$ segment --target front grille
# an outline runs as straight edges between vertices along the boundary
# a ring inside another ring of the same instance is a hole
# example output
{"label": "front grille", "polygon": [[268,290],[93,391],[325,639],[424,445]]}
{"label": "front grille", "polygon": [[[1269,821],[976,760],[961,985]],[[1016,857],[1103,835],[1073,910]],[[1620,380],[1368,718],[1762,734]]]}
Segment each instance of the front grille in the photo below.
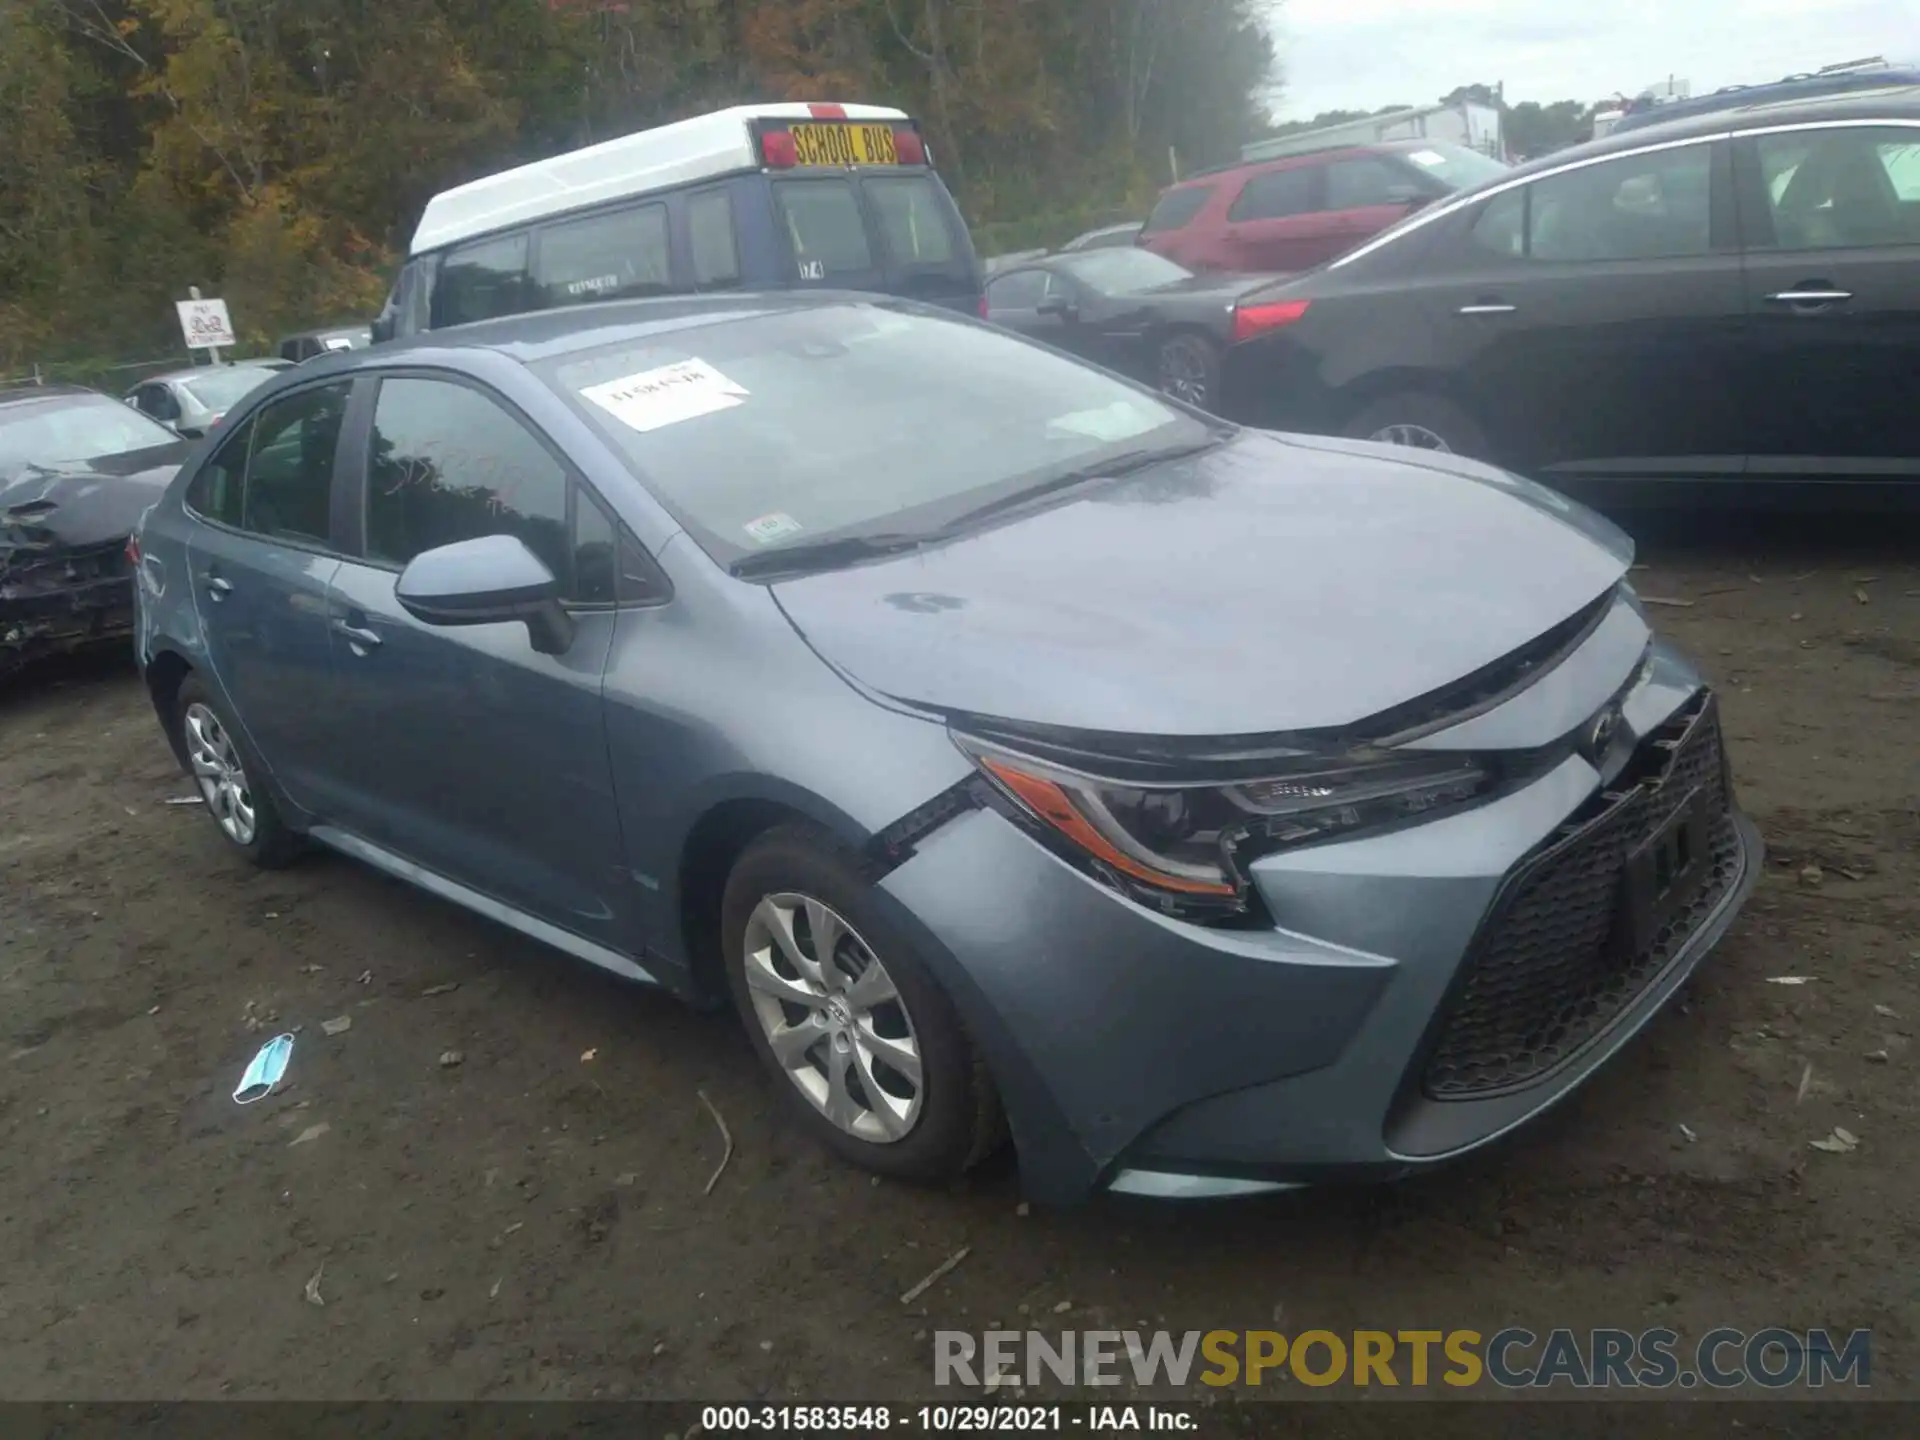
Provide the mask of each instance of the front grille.
{"label": "front grille", "polygon": [[[1628,771],[1509,879],[1481,931],[1426,1065],[1423,1089],[1436,1100],[1483,1098],[1532,1084],[1576,1055],[1658,977],[1737,880],[1741,863],[1716,708],[1708,693],[1642,742]],[[1638,948],[1630,945],[1624,878],[1629,855],[1673,817],[1683,800],[1697,789],[1705,821],[1707,871],[1698,891]]]}

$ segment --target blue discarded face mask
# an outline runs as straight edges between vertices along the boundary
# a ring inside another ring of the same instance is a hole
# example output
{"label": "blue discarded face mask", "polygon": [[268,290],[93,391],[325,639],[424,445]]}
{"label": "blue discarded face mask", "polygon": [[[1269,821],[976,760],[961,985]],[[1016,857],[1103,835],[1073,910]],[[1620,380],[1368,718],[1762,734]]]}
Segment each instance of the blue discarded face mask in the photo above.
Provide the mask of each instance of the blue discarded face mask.
{"label": "blue discarded face mask", "polygon": [[233,1095],[235,1104],[247,1104],[265,1097],[279,1084],[289,1066],[295,1036],[284,1032],[266,1043],[256,1054],[244,1073]]}

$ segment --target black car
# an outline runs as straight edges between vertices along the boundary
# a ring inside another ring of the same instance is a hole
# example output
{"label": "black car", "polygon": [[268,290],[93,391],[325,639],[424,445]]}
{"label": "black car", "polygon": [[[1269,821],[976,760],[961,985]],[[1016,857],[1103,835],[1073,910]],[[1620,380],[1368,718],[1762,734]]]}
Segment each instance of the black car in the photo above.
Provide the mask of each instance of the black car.
{"label": "black car", "polygon": [[371,325],[336,327],[303,332],[283,337],[277,347],[278,357],[287,362],[297,364],[321,355],[349,349],[364,348],[372,343]]}
{"label": "black car", "polygon": [[0,679],[37,658],[131,632],[133,592],[125,547],[136,520],[162,494],[188,449],[187,442],[125,403],[83,387],[35,386],[0,391]]}
{"label": "black car", "polygon": [[1270,283],[1273,277],[1212,274],[1200,277],[1177,263],[1143,249],[1118,247],[1059,254],[1033,260],[992,276],[985,291],[988,320],[1157,385],[1166,394],[1207,409],[1216,404],[1222,351],[1235,337],[1240,298]]}
{"label": "black car", "polygon": [[1326,267],[1245,298],[1240,309],[1244,338],[1227,359],[1222,406],[1227,415],[1256,425],[1418,445],[1484,459],[1604,501],[1715,497],[1907,504],[1920,498],[1920,88],[1727,112],[1618,136],[1559,153],[1426,209]]}

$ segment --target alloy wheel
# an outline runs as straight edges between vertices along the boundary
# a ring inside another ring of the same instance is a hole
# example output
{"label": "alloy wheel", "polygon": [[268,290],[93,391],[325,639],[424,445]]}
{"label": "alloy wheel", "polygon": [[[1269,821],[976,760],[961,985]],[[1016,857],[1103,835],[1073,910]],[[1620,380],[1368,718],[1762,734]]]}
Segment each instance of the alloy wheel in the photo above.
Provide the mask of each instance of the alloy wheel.
{"label": "alloy wheel", "polygon": [[1159,357],[1159,389],[1172,397],[1204,409],[1209,400],[1208,368],[1205,357],[1191,342],[1173,341],[1162,347]]}
{"label": "alloy wheel", "polygon": [[1427,427],[1413,423],[1397,423],[1381,427],[1368,437],[1371,441],[1445,453],[1452,453],[1452,448],[1442,436]]}
{"label": "alloy wheel", "polygon": [[251,845],[257,833],[257,820],[249,783],[233,740],[216,714],[206,704],[195,701],[185,711],[183,725],[191,769],[204,801],[227,837],[241,847]]}
{"label": "alloy wheel", "polygon": [[797,893],[778,893],[762,897],[750,915],[744,933],[744,972],[753,1010],[773,1054],[788,1077],[814,1107],[841,1131],[868,1143],[890,1144],[908,1137],[919,1119],[925,1094],[920,1044],[903,999],[879,957],[843,916],[822,901]]}

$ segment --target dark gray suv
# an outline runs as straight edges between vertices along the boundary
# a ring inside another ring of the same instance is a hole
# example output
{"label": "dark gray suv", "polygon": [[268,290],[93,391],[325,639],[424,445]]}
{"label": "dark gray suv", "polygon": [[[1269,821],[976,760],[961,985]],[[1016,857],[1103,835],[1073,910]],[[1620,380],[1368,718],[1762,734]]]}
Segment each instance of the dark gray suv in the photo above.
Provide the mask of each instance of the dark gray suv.
{"label": "dark gray suv", "polygon": [[262,865],[285,864],[308,841],[337,849],[618,973],[737,1011],[799,1122],[864,1166],[910,1178],[954,1175],[1011,1132],[1030,1194],[1230,1194],[1338,1176],[1398,1176],[1481,1145],[1563,1098],[1656,1013],[1725,929],[1758,874],[1758,838],[1734,806],[1713,696],[1687,662],[1653,635],[1626,578],[1631,549],[1615,529],[1544,490],[1469,461],[1245,431],[979,321],[876,296],[781,294],[606,304],[482,324],[309,362],[248,396],[137,531],[138,654],[162,724],[225,842]]}

